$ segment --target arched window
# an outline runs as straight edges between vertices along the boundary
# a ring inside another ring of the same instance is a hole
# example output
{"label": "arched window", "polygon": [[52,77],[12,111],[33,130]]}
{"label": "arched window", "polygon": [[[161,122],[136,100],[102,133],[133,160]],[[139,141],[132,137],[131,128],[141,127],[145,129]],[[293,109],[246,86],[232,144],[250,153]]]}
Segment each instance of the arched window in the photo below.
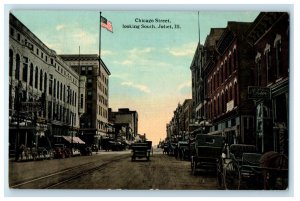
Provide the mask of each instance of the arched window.
{"label": "arched window", "polygon": [[30,70],[29,83],[30,86],[33,86],[33,65],[31,62],[30,66]]}
{"label": "arched window", "polygon": [[[27,82],[28,78],[28,63],[23,62],[25,63],[23,63],[22,76],[22,80],[25,82]],[[28,59],[27,60],[28,62]]]}
{"label": "arched window", "polygon": [[47,73],[45,71],[44,76],[44,89],[45,97],[47,94],[47,79],[48,81],[47,77]]}
{"label": "arched window", "polygon": [[35,82],[34,86],[37,90],[38,86],[38,68],[36,65],[35,72]]}
{"label": "arched window", "polygon": [[57,81],[57,96],[56,96],[58,100],[59,98],[59,88],[60,84],[59,86],[59,81]]}
{"label": "arched window", "polygon": [[234,105],[237,106],[238,105],[237,100],[238,102],[238,93],[237,84],[235,81],[234,86]]}
{"label": "arched window", "polygon": [[62,87],[62,82],[60,85],[60,100],[62,100],[62,92],[63,88]]}
{"label": "arched window", "polygon": [[234,55],[233,62],[233,69],[236,70],[237,66],[237,52],[235,48],[233,51],[233,57]]}
{"label": "arched window", "polygon": [[65,102],[66,101],[65,96],[66,92],[65,89],[65,85],[63,85],[63,101]]}
{"label": "arched window", "polygon": [[282,59],[283,61],[282,56],[283,58],[281,49],[281,36],[279,35],[278,34],[276,38],[280,38],[280,39],[279,39],[275,42],[273,43],[275,43],[276,65],[276,77],[277,79],[281,77],[283,74],[283,68]]}
{"label": "arched window", "polygon": [[56,79],[54,79],[53,86],[53,96],[55,99],[56,95]]}
{"label": "arched window", "polygon": [[13,52],[10,48],[9,53],[9,76],[12,76],[13,64]]}
{"label": "arched window", "polygon": [[16,66],[15,75],[15,79],[19,80],[20,78],[20,57],[18,53],[16,56]]}
{"label": "arched window", "polygon": [[225,104],[224,93],[222,93],[221,102],[222,100],[222,113],[225,113]]}
{"label": "arched window", "polygon": [[224,68],[225,72],[224,71],[225,77],[225,81],[227,79],[228,73],[227,60],[225,60]]}
{"label": "arched window", "polygon": [[42,89],[43,83],[43,73],[41,68],[40,73],[40,84],[39,82],[40,88],[39,86],[40,90],[41,92],[43,88]]}
{"label": "arched window", "polygon": [[230,55],[229,54],[228,61],[229,75],[233,74],[232,73],[232,56]]}

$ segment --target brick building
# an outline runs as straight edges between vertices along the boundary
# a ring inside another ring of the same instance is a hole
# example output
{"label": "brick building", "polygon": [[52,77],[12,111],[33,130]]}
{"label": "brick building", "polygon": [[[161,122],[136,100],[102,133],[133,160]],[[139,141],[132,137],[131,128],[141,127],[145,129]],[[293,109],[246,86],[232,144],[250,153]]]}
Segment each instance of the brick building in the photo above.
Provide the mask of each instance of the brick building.
{"label": "brick building", "polygon": [[256,135],[258,148],[263,152],[273,150],[286,154],[288,153],[288,149],[289,105],[289,33],[289,17],[288,13],[276,12],[261,12],[252,24],[247,33],[247,40],[252,47],[255,55],[251,58],[255,64],[254,73],[253,73],[255,89],[263,90],[267,92],[267,96],[257,96],[253,98],[256,110]]}
{"label": "brick building", "polygon": [[130,142],[134,141],[136,137],[138,134],[138,115],[137,111],[132,111],[127,108],[119,108],[117,112],[113,112],[111,108],[109,108],[109,121],[113,126],[115,128],[116,135],[119,135],[117,134],[122,133],[122,129],[125,128],[125,139]]}
{"label": "brick building", "polygon": [[81,116],[80,121],[80,133],[83,139],[89,144],[96,144],[99,148],[100,146],[101,137],[106,136],[108,125],[109,86],[109,79],[110,71],[101,59],[101,65],[99,65],[99,56],[96,54],[79,54],[75,55],[74,54],[70,55],[59,55],[64,61],[66,63],[80,75],[86,77],[85,94],[80,94],[80,98],[81,102],[80,108],[85,107],[87,112]]}

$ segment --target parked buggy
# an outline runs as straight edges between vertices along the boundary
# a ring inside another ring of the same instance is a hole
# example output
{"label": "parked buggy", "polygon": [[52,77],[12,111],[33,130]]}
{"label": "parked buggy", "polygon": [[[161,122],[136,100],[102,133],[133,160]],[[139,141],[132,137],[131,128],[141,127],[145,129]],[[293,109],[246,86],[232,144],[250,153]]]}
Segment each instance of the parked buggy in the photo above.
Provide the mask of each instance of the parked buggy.
{"label": "parked buggy", "polygon": [[233,144],[229,146],[231,147],[226,147],[227,153],[223,158],[222,162],[223,170],[223,181],[225,189],[240,189],[243,182],[247,182],[247,188],[258,188],[259,183],[261,178],[261,172],[259,168],[259,162],[261,154],[257,153],[256,147],[254,145],[240,144]]}
{"label": "parked buggy", "polygon": [[195,143],[195,153],[196,154],[191,157],[191,165],[192,173],[195,175],[197,171],[203,170],[207,171],[210,170],[214,170],[216,171],[218,180],[220,180],[221,171],[220,170],[220,161],[222,153],[222,151],[224,143],[224,138],[221,136],[210,135],[204,134],[199,134],[196,136]]}
{"label": "parked buggy", "polygon": [[136,161],[137,158],[146,158],[147,162],[148,160],[149,162],[152,149],[152,141],[144,141],[146,142],[141,142],[133,143],[131,147],[132,149],[132,161]]}

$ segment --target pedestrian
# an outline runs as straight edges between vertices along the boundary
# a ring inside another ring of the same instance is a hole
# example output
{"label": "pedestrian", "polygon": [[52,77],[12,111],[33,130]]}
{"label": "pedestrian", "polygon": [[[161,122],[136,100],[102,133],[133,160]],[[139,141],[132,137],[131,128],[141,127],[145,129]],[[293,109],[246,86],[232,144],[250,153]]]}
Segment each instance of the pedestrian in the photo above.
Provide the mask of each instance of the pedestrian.
{"label": "pedestrian", "polygon": [[[23,160],[23,152],[25,148],[25,145],[23,144],[21,144],[19,148],[19,153],[21,157],[21,160]],[[18,156],[18,158],[19,158],[19,157]]]}

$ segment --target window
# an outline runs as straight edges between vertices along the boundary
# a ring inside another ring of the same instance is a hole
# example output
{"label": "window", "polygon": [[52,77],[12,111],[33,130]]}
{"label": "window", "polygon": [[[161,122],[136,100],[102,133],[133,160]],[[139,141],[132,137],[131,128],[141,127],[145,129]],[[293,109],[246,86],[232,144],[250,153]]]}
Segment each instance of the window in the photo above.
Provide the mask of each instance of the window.
{"label": "window", "polygon": [[15,75],[15,79],[19,80],[20,78],[20,57],[18,53],[16,56],[16,66]]}
{"label": "window", "polygon": [[65,102],[66,101],[65,96],[66,92],[65,89],[65,85],[63,85],[63,101]]}
{"label": "window", "polygon": [[257,86],[261,86],[262,84],[262,79],[261,64],[261,59],[259,58],[256,63],[257,75]]}
{"label": "window", "polygon": [[13,62],[13,52],[10,48],[9,53],[9,76],[12,76]]}
{"label": "window", "polygon": [[267,75],[267,84],[272,81],[271,66],[271,61],[272,57],[271,59],[270,45],[268,44],[267,43],[265,50],[264,55],[265,53],[265,64],[267,72],[266,71]]}
{"label": "window", "polygon": [[53,65],[53,58],[51,58],[50,61],[51,65]]}
{"label": "window", "polygon": [[81,75],[85,75],[86,73],[86,67],[81,67]]}
{"label": "window", "polygon": [[62,100],[62,92],[63,88],[62,87],[62,83],[60,83],[60,100]]}
{"label": "window", "polygon": [[26,57],[24,57],[23,69],[22,80],[25,82],[27,82],[28,70],[28,58]]}
{"label": "window", "polygon": [[88,75],[92,75],[92,71],[93,69],[90,65],[88,68]]}
{"label": "window", "polygon": [[56,95],[56,79],[54,79],[54,80],[53,84],[54,82],[53,87],[53,97],[57,96]]}
{"label": "window", "polygon": [[13,38],[14,36],[14,29],[12,28],[10,28],[10,34]]}
{"label": "window", "polygon": [[30,86],[33,86],[33,65],[31,62],[30,66],[30,70],[29,83]]}
{"label": "window", "polygon": [[59,81],[57,81],[57,96],[56,96],[58,100],[59,98],[59,88],[60,84],[59,86]]}
{"label": "window", "polygon": [[74,104],[76,107],[76,104],[77,100],[76,102],[77,96],[76,91],[75,93],[74,97],[75,95],[74,100]]}
{"label": "window", "polygon": [[39,55],[39,49],[37,47],[36,52],[36,54]]}
{"label": "window", "polygon": [[81,99],[80,106],[83,110],[83,100],[84,102],[83,98],[83,94],[81,94]]}
{"label": "window", "polygon": [[225,70],[224,74],[225,76],[225,81],[227,78],[228,71],[227,67],[228,69],[227,64],[227,60],[225,60],[224,68]]}
{"label": "window", "polygon": [[18,32],[17,36],[17,40],[20,41],[21,40],[21,36]]}
{"label": "window", "polygon": [[221,102],[222,100],[222,112],[225,113],[225,104],[224,93],[222,93]]}
{"label": "window", "polygon": [[89,90],[87,92],[87,98],[90,99],[92,98],[92,92],[93,91]]}
{"label": "window", "polygon": [[49,93],[48,91],[49,95],[52,95],[52,83],[53,81],[50,74],[49,83]]}
{"label": "window", "polygon": [[276,56],[276,77],[277,79],[281,77],[283,73],[282,58],[281,45],[281,41],[278,41],[275,46]]}
{"label": "window", "polygon": [[34,86],[37,90],[38,86],[38,71],[39,73],[38,68],[36,65],[35,72],[35,86]]}
{"label": "window", "polygon": [[43,73],[41,68],[40,73],[40,84],[39,82],[40,86],[40,90],[42,91],[43,79]]}
{"label": "window", "polygon": [[228,60],[229,76],[232,74],[232,57],[230,54]]}
{"label": "window", "polygon": [[44,89],[45,97],[47,94],[47,79],[48,81],[47,77],[47,73],[45,71],[44,76]]}
{"label": "window", "polygon": [[238,90],[237,83],[234,83],[234,106],[237,106],[238,94]]}
{"label": "window", "polygon": [[234,58],[233,59],[233,70],[236,70],[237,66],[237,53],[236,49],[234,49],[233,54]]}
{"label": "window", "polygon": [[220,79],[222,84],[224,82],[223,78],[224,76],[223,72],[224,74],[223,68],[223,64],[222,64],[220,69],[221,71]]}

